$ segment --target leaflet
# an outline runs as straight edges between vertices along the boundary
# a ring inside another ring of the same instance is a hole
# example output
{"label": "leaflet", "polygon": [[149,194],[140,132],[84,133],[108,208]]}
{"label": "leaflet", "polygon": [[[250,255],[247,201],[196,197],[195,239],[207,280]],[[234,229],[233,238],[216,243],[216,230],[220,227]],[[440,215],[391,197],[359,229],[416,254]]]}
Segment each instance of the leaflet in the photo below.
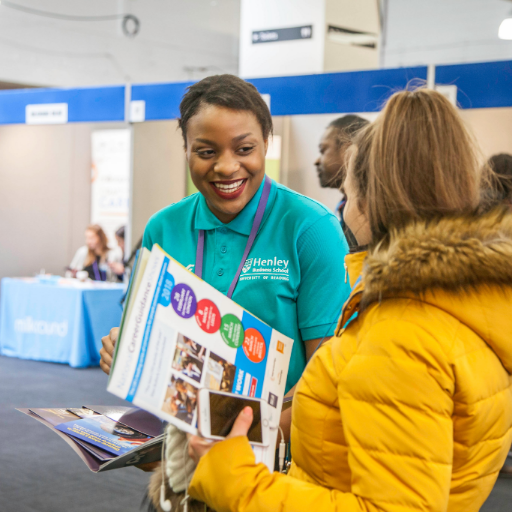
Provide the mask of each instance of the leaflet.
{"label": "leaflet", "polygon": [[[270,425],[277,425],[279,421],[293,340],[276,331],[192,273],[155,245],[152,250],[146,266],[137,283],[132,284],[137,293],[131,294],[122,323],[123,327],[116,348],[108,390],[191,434],[197,434],[197,399],[199,389],[204,387],[264,399],[270,404]],[[254,449],[258,459],[273,468],[277,430],[272,430],[270,447]]]}

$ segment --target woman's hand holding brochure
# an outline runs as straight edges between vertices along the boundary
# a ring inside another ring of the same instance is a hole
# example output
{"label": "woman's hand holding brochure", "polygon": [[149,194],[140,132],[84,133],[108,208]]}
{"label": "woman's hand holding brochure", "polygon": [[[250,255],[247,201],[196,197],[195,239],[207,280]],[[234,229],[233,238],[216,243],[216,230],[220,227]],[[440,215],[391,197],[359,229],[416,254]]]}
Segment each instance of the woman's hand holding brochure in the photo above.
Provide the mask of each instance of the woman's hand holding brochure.
{"label": "woman's hand holding brochure", "polygon": [[101,339],[103,347],[100,351],[101,360],[100,361],[100,366],[103,371],[108,375],[110,374],[110,370],[112,365],[113,356],[115,348],[119,333],[119,329],[120,328],[116,327],[111,329],[109,334]]}

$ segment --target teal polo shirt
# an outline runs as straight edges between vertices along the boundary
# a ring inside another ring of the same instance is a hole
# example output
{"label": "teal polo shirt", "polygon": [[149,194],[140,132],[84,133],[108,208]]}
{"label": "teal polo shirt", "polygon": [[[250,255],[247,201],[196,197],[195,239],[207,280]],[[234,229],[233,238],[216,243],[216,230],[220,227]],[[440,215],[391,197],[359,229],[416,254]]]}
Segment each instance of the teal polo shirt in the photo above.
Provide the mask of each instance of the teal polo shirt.
{"label": "teal polo shirt", "polygon": [[[348,247],[338,221],[332,212],[319,203],[272,181],[268,203],[260,228],[231,299],[278,331],[294,339],[286,388],[286,392],[297,383],[307,365],[304,341],[333,335],[342,306],[349,296],[350,286],[345,281],[343,263]],[[225,225],[210,211],[203,196],[197,193],[161,210],[150,219],[144,232],[143,245],[150,250],[155,242],[189,270],[194,270],[199,230],[205,230],[205,243],[203,269],[203,279],[225,295],[237,271],[244,252],[263,187],[263,182],[256,194],[235,219]]]}

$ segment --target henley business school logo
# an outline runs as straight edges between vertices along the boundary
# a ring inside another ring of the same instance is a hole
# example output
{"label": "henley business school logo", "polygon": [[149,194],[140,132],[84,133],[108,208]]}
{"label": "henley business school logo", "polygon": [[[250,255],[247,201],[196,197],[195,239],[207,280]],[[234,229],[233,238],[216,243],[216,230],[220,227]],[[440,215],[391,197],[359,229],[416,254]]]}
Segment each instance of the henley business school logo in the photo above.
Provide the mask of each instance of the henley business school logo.
{"label": "henley business school logo", "polygon": [[264,258],[258,257],[254,257],[247,259],[242,269],[241,281],[252,281],[257,280],[270,281],[274,281],[278,280],[283,281],[289,281],[289,260],[279,259],[277,256]]}
{"label": "henley business school logo", "polygon": [[244,272],[242,273],[247,273],[250,269],[252,265],[253,258],[249,258],[251,259],[247,259],[242,270]]}

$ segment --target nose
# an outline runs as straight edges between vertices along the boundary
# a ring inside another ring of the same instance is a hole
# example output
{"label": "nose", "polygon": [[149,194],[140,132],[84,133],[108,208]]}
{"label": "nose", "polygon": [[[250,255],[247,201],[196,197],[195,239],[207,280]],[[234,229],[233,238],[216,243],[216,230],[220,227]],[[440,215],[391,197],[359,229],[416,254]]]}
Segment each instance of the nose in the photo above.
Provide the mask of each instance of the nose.
{"label": "nose", "polygon": [[240,168],[240,164],[231,152],[223,152],[219,157],[215,163],[214,167],[214,171],[218,174],[224,177],[229,177],[236,173]]}
{"label": "nose", "polygon": [[319,167],[321,162],[320,161],[320,156],[319,156],[314,163],[315,166],[318,167]]}

